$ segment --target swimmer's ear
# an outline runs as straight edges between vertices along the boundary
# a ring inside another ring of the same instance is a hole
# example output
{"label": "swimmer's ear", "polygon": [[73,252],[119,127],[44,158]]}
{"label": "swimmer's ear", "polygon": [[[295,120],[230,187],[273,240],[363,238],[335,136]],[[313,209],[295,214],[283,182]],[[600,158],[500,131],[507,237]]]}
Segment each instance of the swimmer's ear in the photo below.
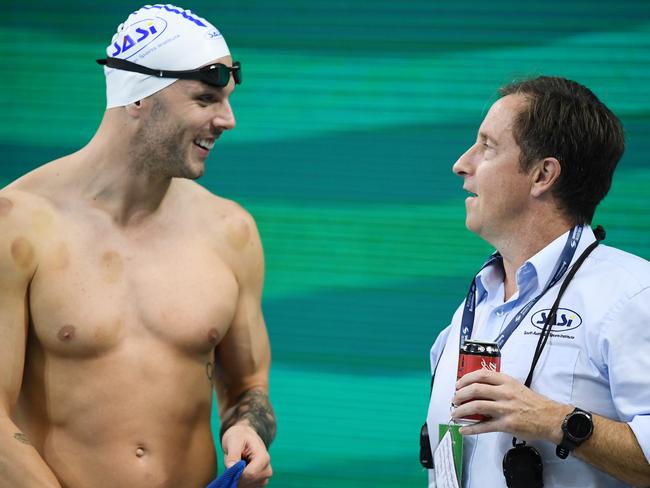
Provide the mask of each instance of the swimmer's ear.
{"label": "swimmer's ear", "polygon": [[140,100],[133,102],[126,105],[125,108],[127,112],[131,117],[138,118],[140,117],[140,113],[141,111],[142,105]]}

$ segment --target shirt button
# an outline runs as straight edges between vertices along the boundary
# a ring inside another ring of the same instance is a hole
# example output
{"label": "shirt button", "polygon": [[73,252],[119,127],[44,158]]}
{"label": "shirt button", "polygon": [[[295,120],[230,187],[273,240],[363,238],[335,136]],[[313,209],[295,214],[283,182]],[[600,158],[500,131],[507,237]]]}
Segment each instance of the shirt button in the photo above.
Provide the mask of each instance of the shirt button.
{"label": "shirt button", "polygon": [[504,315],[504,311],[500,309],[501,310],[497,310],[496,313],[497,316],[500,317]]}

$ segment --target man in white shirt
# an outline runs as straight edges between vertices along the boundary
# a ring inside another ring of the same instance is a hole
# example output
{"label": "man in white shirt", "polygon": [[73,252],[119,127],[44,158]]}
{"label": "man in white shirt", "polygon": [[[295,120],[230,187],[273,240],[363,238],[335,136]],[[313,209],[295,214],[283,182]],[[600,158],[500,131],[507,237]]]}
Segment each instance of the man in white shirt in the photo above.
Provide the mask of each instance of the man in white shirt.
{"label": "man in white shirt", "polygon": [[[614,170],[624,150],[623,130],[616,116],[586,87],[562,78],[541,77],[505,86],[479,128],[477,140],[455,163],[452,170],[464,179],[463,188],[471,194],[466,200],[466,225],[499,251],[476,276],[466,300],[457,310],[449,326],[438,337],[431,351],[432,389],[426,429],[432,454],[439,446],[439,427],[477,413],[486,416],[487,420],[462,427],[462,478],[459,484],[464,487],[543,486],[566,487],[650,486],[650,262],[616,249],[599,244],[589,225],[596,207],[609,190]],[[469,373],[456,381],[459,346],[466,339],[500,343],[502,357],[500,373],[485,369]],[[435,486],[435,470],[429,471],[430,486]],[[540,349],[536,364],[532,364],[536,349]]]}

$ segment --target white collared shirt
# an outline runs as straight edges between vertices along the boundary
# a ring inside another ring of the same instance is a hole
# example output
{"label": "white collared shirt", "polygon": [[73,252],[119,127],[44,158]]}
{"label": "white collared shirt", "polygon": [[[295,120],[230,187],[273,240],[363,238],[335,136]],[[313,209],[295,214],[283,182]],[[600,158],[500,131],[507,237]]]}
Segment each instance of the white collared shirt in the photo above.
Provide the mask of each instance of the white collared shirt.
{"label": "white collared shirt", "polygon": [[[650,461],[650,261],[601,244],[587,258],[569,285],[559,305],[557,320],[533,374],[531,389],[558,402],[574,405],[602,416],[629,424],[646,457]],[[566,242],[566,232],[523,264],[516,273],[518,292],[504,303],[503,274],[497,266],[490,266],[479,273],[477,283],[477,304],[472,339],[493,341],[522,307],[542,291]],[[438,446],[438,425],[449,421],[458,361],[460,326],[463,309],[462,303],[455,313],[450,326],[440,333],[431,350],[431,369],[435,375],[427,419],[432,450]],[[463,487],[506,487],[501,463],[505,452],[512,447],[512,435],[504,433],[488,433],[464,437],[463,472]],[[527,376],[544,319],[556,298],[563,279],[559,281],[533,307],[501,349],[501,371],[523,382]],[[621,487],[625,485],[572,455],[564,461],[555,455],[555,446],[549,442],[524,440],[538,449],[543,459],[545,487]],[[585,227],[573,261],[596,239],[590,228]]]}

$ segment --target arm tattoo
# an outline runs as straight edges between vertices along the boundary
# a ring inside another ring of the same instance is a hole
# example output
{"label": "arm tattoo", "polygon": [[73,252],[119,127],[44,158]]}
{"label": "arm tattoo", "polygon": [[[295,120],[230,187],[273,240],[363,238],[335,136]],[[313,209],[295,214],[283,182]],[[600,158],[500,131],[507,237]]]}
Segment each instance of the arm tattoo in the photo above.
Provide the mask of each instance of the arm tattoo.
{"label": "arm tattoo", "polygon": [[18,433],[14,433],[13,437],[20,442],[28,445],[32,445],[31,444],[29,440],[25,434],[21,432],[16,432]]}
{"label": "arm tattoo", "polygon": [[230,409],[224,416],[220,430],[220,436],[222,438],[227,429],[240,421],[246,420],[257,433],[268,448],[275,437],[276,429],[276,419],[267,394],[263,389],[256,388],[248,391],[241,396],[235,406]]}

